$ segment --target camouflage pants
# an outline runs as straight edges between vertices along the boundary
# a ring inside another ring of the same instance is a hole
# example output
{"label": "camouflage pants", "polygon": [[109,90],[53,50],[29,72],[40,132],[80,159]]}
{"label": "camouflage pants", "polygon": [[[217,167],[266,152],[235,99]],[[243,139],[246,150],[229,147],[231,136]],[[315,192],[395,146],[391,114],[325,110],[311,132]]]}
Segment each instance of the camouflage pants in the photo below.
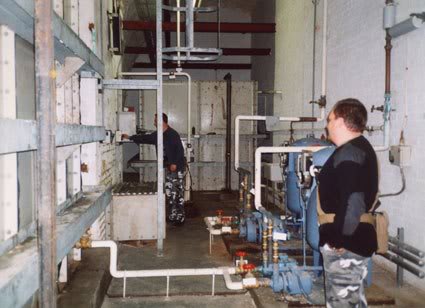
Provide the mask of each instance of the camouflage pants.
{"label": "camouflage pants", "polygon": [[364,287],[368,271],[367,266],[370,258],[361,256],[346,250],[342,253],[339,253],[327,245],[320,248],[322,254],[325,273],[325,278],[326,308],[335,308],[356,307],[360,308],[367,307],[367,303],[365,295]]}
{"label": "camouflage pants", "polygon": [[174,172],[167,171],[166,176],[165,191],[167,199],[167,203],[169,208],[169,212],[168,219],[173,222],[184,222],[185,217],[184,206],[184,195],[183,176],[183,172],[180,171]]}

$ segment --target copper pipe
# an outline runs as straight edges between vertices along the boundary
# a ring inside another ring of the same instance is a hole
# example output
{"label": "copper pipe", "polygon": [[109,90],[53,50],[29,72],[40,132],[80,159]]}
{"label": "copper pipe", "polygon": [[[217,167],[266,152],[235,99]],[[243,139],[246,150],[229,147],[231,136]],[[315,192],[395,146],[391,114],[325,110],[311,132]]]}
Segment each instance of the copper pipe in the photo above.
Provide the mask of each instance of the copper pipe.
{"label": "copper pipe", "polygon": [[242,186],[240,186],[239,191],[239,202],[241,202],[241,204],[244,200],[244,190]]}
{"label": "copper pipe", "polygon": [[278,260],[279,256],[278,251],[278,241],[274,240],[276,241],[273,241],[273,262],[274,264],[278,264]]}
{"label": "copper pipe", "polygon": [[252,205],[251,203],[252,197],[250,193],[248,191],[246,201],[246,210],[250,211],[252,209]]}
{"label": "copper pipe", "polygon": [[231,191],[231,146],[232,146],[231,141],[231,136],[232,114],[232,75],[228,72],[223,79],[226,81],[226,143],[225,166],[225,187],[226,191]]}
{"label": "copper pipe", "polygon": [[264,228],[262,234],[262,243],[263,255],[262,253],[263,261],[263,265],[266,266],[268,265],[268,250],[267,233],[267,229]]}
{"label": "copper pipe", "polygon": [[386,36],[385,41],[386,39],[385,52],[385,94],[390,94],[391,92],[391,51],[392,47],[391,42],[392,39],[387,30],[386,32]]}
{"label": "copper pipe", "polygon": [[271,218],[268,222],[268,240],[269,244],[268,248],[269,260],[271,260],[273,255],[273,221]]}
{"label": "copper pipe", "polygon": [[248,191],[248,176],[246,175],[244,175],[243,180],[244,186],[244,190],[247,191]]}
{"label": "copper pipe", "polygon": [[317,118],[315,117],[300,117],[298,122],[317,122]]}

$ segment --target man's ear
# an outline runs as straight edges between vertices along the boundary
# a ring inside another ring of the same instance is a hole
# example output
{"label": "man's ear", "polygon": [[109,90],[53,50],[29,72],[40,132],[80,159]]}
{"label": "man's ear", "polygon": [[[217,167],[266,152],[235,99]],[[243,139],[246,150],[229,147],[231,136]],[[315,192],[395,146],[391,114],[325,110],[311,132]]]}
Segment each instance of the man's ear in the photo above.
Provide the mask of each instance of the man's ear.
{"label": "man's ear", "polygon": [[344,127],[346,128],[347,127],[345,123],[343,118],[342,117],[338,117],[340,118],[335,119],[336,126],[339,128]]}

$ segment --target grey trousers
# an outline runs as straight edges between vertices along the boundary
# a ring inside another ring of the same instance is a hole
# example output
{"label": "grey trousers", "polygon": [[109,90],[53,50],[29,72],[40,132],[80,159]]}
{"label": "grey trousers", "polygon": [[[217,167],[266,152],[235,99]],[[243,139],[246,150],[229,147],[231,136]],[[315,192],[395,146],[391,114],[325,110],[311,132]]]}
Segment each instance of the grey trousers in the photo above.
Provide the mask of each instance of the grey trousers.
{"label": "grey trousers", "polygon": [[322,254],[325,273],[325,282],[326,304],[326,308],[335,308],[356,307],[360,308],[367,307],[367,303],[364,288],[368,271],[367,266],[370,258],[361,256],[346,250],[342,253],[340,253],[326,245],[320,248]]}

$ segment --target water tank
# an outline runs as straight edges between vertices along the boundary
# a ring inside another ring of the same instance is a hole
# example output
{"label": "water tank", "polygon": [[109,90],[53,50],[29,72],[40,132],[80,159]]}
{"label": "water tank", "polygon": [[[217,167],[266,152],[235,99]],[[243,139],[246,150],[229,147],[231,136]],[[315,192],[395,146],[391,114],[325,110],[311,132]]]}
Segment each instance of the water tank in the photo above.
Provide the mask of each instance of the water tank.
{"label": "water tank", "polygon": [[[319,250],[319,236],[317,216],[317,185],[316,180],[312,187],[313,189],[310,195],[310,197],[307,203],[306,232],[306,237],[307,241],[311,248],[317,251]],[[318,167],[322,167],[333,153],[336,147],[329,147],[313,153],[313,162],[314,166]]]}
{"label": "water tank", "polygon": [[[299,153],[289,153],[287,174],[286,185],[286,205],[293,215],[296,215],[297,217],[301,216],[302,212],[302,207],[300,197],[300,191],[297,185],[298,179],[296,172],[295,173],[297,160]],[[311,137],[307,137],[296,141],[289,146],[298,147],[324,146],[332,146],[329,142],[319,139]]]}

